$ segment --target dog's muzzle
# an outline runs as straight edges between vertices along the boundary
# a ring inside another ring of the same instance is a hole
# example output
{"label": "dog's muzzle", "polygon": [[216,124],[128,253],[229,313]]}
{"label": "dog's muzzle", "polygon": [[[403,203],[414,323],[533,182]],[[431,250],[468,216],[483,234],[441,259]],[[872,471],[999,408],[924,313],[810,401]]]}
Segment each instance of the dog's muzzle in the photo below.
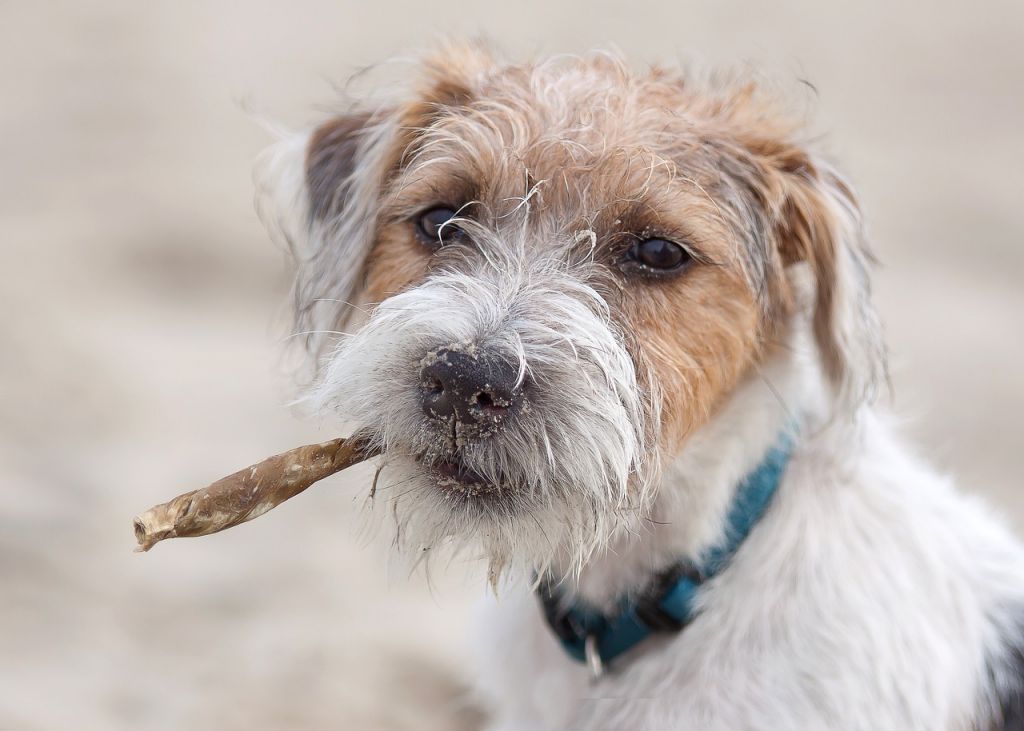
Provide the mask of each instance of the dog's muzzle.
{"label": "dog's muzzle", "polygon": [[519,407],[523,399],[524,386],[520,381],[518,368],[506,358],[483,346],[473,345],[450,345],[432,350],[422,360],[420,374],[421,402],[425,414],[434,421],[458,426],[461,433],[477,437],[489,436],[499,430]]}

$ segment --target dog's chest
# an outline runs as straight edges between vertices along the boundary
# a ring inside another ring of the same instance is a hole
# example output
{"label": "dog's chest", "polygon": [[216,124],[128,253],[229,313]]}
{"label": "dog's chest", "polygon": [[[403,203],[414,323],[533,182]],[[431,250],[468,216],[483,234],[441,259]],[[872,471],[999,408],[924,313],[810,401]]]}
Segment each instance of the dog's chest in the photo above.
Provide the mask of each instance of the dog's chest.
{"label": "dog's chest", "polygon": [[[525,591],[488,608],[481,645],[490,644],[481,685],[500,707],[496,729],[572,729],[592,731],[634,729],[961,729],[977,713],[984,688],[985,638],[991,631],[982,581],[963,554],[981,527],[995,535],[986,520],[957,499],[942,507],[949,493],[933,492],[927,514],[893,494],[899,487],[882,485],[853,489],[816,486],[808,498],[788,498],[752,536],[729,570],[703,590],[699,616],[679,634],[651,641],[615,662],[601,681],[591,682],[586,669],[566,656],[542,618],[534,596]],[[1019,555],[976,559],[1020,567]],[[970,550],[1001,551],[998,540],[984,548],[981,542]]]}

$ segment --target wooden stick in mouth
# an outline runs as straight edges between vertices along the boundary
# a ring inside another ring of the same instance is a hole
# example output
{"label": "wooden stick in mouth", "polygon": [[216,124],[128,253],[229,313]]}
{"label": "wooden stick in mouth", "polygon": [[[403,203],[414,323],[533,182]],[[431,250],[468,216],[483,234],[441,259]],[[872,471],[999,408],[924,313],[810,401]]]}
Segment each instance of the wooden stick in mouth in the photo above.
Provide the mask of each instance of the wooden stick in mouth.
{"label": "wooden stick in mouth", "polygon": [[147,551],[158,542],[167,538],[208,535],[256,518],[303,491],[316,482],[378,454],[359,436],[299,447],[268,458],[221,479],[204,488],[180,495],[165,503],[156,506],[134,518],[134,531],[138,544],[137,551]]}

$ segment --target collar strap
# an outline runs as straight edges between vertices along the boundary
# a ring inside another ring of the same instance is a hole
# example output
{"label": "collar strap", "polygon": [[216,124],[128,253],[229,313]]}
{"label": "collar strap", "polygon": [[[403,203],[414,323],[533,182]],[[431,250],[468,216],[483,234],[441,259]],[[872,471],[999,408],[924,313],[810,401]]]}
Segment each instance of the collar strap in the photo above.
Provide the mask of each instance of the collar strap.
{"label": "collar strap", "polygon": [[575,660],[588,663],[599,674],[601,666],[640,643],[652,634],[680,632],[693,618],[695,599],[700,585],[720,573],[766,511],[778,487],[792,452],[793,437],[786,431],[758,466],[739,483],[727,517],[725,536],[721,543],[707,551],[698,563],[680,562],[657,574],[643,593],[623,597],[614,613],[604,614],[581,603],[565,606],[557,584],[549,578],[542,579],[537,591],[546,621],[569,655]]}

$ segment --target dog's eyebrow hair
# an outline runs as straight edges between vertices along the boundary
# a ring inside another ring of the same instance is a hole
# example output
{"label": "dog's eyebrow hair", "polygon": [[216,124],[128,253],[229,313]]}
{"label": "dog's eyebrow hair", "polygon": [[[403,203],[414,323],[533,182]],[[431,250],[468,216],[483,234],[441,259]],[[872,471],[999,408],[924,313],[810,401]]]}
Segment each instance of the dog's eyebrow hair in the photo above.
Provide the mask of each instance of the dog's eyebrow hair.
{"label": "dog's eyebrow hair", "polygon": [[[391,183],[392,189],[384,193],[383,201],[388,214],[381,217],[380,221],[391,222],[403,220],[421,210],[423,206],[443,204],[458,207],[468,202],[480,204],[477,193],[478,185],[474,178],[458,167],[449,167],[433,175],[425,169],[426,165],[420,165],[412,173],[400,174]],[[438,165],[443,165],[444,161],[440,159],[433,161]],[[430,191],[429,197],[423,193]],[[410,188],[418,189],[410,192]]]}
{"label": "dog's eyebrow hair", "polygon": [[411,138],[403,150],[399,160],[398,168],[403,169],[413,164],[419,155],[429,149],[430,145],[442,140],[434,134],[434,139],[428,139],[436,130],[430,126],[410,125],[403,125],[398,128],[402,132],[408,133]]}
{"label": "dog's eyebrow hair", "polygon": [[690,184],[699,190],[703,197],[711,203],[715,209],[720,220],[723,224],[727,224],[725,216],[719,204],[698,181],[691,177],[677,174],[677,179]]}

